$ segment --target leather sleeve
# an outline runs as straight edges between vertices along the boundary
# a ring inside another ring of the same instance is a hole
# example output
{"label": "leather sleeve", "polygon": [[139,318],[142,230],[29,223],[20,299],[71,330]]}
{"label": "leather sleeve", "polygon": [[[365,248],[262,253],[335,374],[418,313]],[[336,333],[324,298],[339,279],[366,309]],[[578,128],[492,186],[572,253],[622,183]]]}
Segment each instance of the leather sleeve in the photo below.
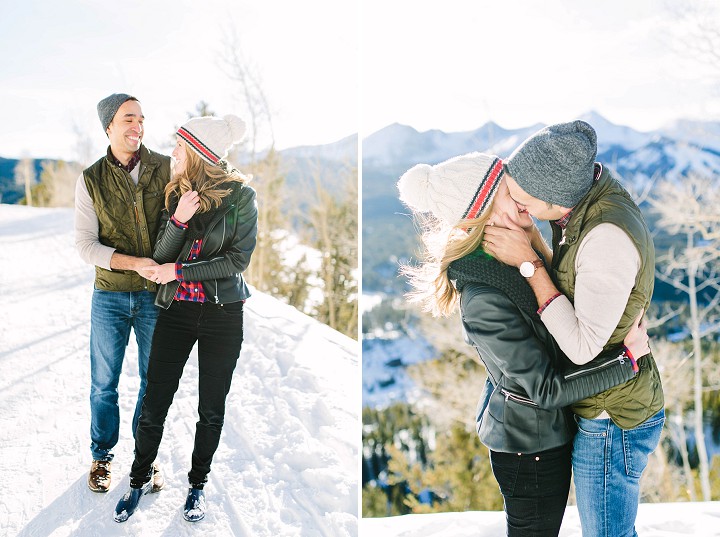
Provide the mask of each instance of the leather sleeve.
{"label": "leather sleeve", "polygon": [[623,348],[608,350],[604,366],[577,368],[570,377],[554,368],[545,346],[536,336],[528,320],[507,296],[492,287],[468,285],[462,294],[462,317],[468,339],[477,349],[484,361],[492,361],[502,374],[524,389],[527,396],[541,408],[548,409],[560,408],[630,380],[635,375],[629,360],[617,359]]}
{"label": "leather sleeve", "polygon": [[153,255],[153,259],[160,264],[175,262],[180,254],[183,245],[185,241],[187,230],[179,228],[170,221],[168,211],[164,209],[162,212],[160,227]]}
{"label": "leather sleeve", "polygon": [[226,278],[243,272],[249,264],[251,255],[255,248],[257,240],[257,230],[258,214],[255,190],[248,186],[244,186],[239,197],[236,210],[235,228],[231,245],[221,255],[208,259],[193,261],[182,261],[182,268],[183,279],[190,281],[201,281]]}

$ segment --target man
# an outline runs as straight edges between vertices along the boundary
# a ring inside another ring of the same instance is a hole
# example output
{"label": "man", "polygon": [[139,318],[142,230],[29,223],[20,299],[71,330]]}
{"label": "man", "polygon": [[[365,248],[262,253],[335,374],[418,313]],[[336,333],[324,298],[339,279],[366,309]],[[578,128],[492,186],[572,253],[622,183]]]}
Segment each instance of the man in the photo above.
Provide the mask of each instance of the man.
{"label": "man", "polygon": [[[542,320],[567,356],[575,363],[590,363],[604,348],[621,343],[634,321],[649,306],[654,284],[654,248],[650,233],[639,209],[625,190],[600,163],[596,163],[597,147],[596,133],[590,125],[581,121],[548,126],[528,138],[508,159],[505,166],[509,191],[520,212],[527,212],[541,220],[549,220],[553,234],[553,257],[549,270],[521,233],[505,221],[486,227],[484,242],[485,249],[507,264],[518,267],[535,292]],[[633,536],[639,498],[639,481],[650,454],[657,446],[664,421],[664,402],[659,373],[650,353],[638,361],[639,374],[629,382],[573,405],[579,429],[574,441],[573,472],[583,536]]]}
{"label": "man", "polygon": [[[91,450],[93,460],[88,478],[88,487],[95,492],[107,492],[110,486],[113,451],[119,436],[118,384],[126,348],[132,327],[137,341],[140,384],[132,425],[134,437],[145,389],[150,347],[158,311],[154,303],[157,285],[143,277],[143,268],[155,265],[152,254],[164,201],[164,188],[170,176],[170,158],[150,151],[142,143],[144,132],[144,118],[139,100],[123,93],[108,96],[97,104],[98,115],[110,142],[106,155],[84,171],[77,181],[75,201],[76,248],[84,261],[95,266],[95,280],[91,311],[90,355],[91,367]],[[154,464],[153,492],[160,490],[164,483],[158,468]]]}

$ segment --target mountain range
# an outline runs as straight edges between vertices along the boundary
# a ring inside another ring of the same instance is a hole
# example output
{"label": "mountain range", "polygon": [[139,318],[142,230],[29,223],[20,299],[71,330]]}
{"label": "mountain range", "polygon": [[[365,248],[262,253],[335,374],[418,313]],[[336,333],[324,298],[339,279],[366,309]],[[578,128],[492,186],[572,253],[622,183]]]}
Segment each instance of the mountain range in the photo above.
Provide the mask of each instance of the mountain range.
{"label": "mountain range", "polygon": [[[357,167],[358,149],[358,136],[354,134],[332,143],[321,145],[293,147],[278,151],[281,157],[287,187],[292,190],[302,190],[313,181],[315,175],[319,175],[324,186],[332,189],[336,177],[341,173],[352,173],[353,169]],[[0,199],[3,203],[14,204],[24,197],[24,189],[15,184],[15,168],[20,160],[0,157]],[[54,161],[54,159],[45,159],[39,158],[34,160],[36,176],[40,175],[42,161],[47,160]]]}

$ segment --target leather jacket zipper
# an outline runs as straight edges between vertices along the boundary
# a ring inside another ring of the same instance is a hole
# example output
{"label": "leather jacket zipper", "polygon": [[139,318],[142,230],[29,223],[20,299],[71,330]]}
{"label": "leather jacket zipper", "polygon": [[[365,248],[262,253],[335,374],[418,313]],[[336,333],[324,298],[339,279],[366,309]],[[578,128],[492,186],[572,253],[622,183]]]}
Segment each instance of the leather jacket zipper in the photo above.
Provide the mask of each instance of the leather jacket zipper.
{"label": "leather jacket zipper", "polygon": [[607,361],[592,367],[572,372],[565,375],[564,377],[566,380],[570,380],[576,377],[582,376],[588,374],[615,364],[617,361],[621,364],[625,364],[625,357],[624,353],[620,355]]}
{"label": "leather jacket zipper", "polygon": [[[232,203],[222,215],[220,219],[215,221],[212,226],[207,229],[204,235],[203,239],[203,243],[201,247],[201,254],[206,242],[205,238],[209,236],[210,234],[222,219],[223,227],[220,246],[218,248],[218,253],[221,249],[224,244],[224,239],[226,228],[226,221],[225,216],[236,206]],[[218,288],[217,279],[215,279],[215,292],[213,296],[216,304],[219,304],[220,302],[218,295]],[[208,262],[206,261],[197,261],[195,265],[199,265]],[[223,258],[220,255],[219,258]]]}
{"label": "leather jacket zipper", "polygon": [[539,405],[530,399],[513,393],[509,391],[504,388],[501,388],[501,392],[505,397],[506,402],[510,399],[514,401],[519,403],[528,405],[538,407]]}

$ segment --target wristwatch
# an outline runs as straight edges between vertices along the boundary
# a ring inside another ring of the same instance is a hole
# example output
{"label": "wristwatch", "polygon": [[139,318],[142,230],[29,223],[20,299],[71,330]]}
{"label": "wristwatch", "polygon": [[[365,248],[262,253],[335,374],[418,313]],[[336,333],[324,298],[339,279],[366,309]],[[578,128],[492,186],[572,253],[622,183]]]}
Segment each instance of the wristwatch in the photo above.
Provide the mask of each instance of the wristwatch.
{"label": "wristwatch", "polygon": [[537,269],[544,266],[543,260],[537,259],[533,261],[526,261],[521,263],[519,267],[519,271],[523,277],[528,278],[532,277],[535,273]]}

